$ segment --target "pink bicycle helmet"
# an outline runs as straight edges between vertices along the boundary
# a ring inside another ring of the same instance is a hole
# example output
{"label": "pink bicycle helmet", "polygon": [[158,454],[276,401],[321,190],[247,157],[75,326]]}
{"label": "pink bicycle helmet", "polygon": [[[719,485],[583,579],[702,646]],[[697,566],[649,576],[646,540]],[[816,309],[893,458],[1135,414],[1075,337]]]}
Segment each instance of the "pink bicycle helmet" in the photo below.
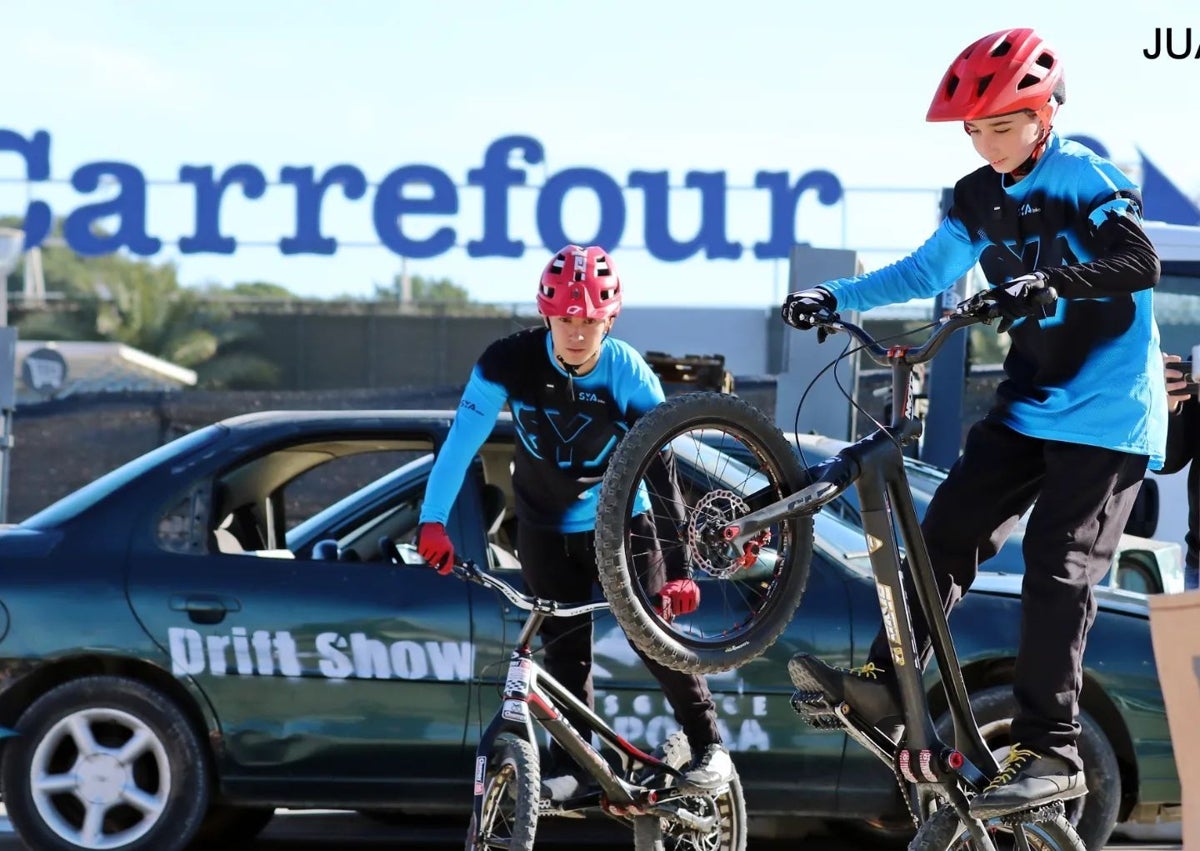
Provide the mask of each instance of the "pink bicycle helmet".
{"label": "pink bicycle helmet", "polygon": [[969,45],[953,62],[942,79],[927,113],[927,121],[969,121],[1027,110],[1038,111],[1048,106],[1053,98],[1060,104],[1066,99],[1063,72],[1056,51],[1030,28],[1003,30],[986,36]]}
{"label": "pink bicycle helmet", "polygon": [[605,250],[597,246],[581,247],[569,244],[557,252],[544,269],[540,280],[537,298],[538,312],[547,317],[567,316],[601,320],[616,316],[620,312],[622,298],[620,280],[610,258]]}

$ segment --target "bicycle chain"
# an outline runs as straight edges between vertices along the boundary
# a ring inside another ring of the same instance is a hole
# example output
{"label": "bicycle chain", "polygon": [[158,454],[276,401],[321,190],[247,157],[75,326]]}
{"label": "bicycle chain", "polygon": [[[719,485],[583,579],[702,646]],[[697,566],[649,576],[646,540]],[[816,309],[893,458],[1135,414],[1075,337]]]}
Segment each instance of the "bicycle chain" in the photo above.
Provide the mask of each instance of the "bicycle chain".
{"label": "bicycle chain", "polygon": [[[920,818],[915,814],[920,804],[919,800],[915,800],[909,788],[911,784],[902,776],[899,765],[899,760],[892,759],[892,769],[893,777],[899,786],[902,798],[915,829],[919,830],[921,826]],[[902,738],[899,744],[904,743]]]}

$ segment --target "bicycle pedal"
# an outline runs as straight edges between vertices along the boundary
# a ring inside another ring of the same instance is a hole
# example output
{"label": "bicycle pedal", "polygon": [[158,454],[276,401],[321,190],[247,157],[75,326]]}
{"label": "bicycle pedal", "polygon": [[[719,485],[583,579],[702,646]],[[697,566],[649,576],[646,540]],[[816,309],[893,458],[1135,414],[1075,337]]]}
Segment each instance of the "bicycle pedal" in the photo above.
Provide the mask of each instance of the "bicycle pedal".
{"label": "bicycle pedal", "polygon": [[569,808],[562,803],[552,801],[548,799],[540,799],[538,805],[539,813],[539,817],[554,817],[584,819],[588,817],[581,809]]}
{"label": "bicycle pedal", "polygon": [[1010,813],[997,818],[1002,825],[1017,826],[1051,821],[1065,814],[1065,804],[1061,801],[1056,801],[1042,806]]}
{"label": "bicycle pedal", "polygon": [[841,719],[833,710],[822,693],[796,691],[791,698],[791,705],[804,722],[817,729],[841,729],[843,725]]}

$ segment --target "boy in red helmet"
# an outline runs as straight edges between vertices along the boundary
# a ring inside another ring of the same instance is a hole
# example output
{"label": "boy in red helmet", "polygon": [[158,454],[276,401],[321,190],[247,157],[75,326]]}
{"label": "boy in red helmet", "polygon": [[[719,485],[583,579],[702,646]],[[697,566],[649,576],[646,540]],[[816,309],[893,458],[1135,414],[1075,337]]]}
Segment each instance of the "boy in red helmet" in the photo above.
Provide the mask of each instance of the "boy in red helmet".
{"label": "boy in red helmet", "polygon": [[[454,567],[454,549],[444,525],[471,461],[489,435],[504,404],[511,408],[518,436],[513,477],[517,522],[517,549],[523,577],[534,595],[570,604],[591,600],[598,578],[593,536],[598,492],[613,447],[638,417],[665,399],[658,377],[635,349],[609,335],[622,303],[621,283],[610,258],[602,248],[568,245],[554,255],[541,275],[536,302],[546,326],[519,332],[491,344],[475,365],[453,425],[432,469],[420,518],[418,549],[423,558],[445,575]],[[638,652],[663,689],[690,744],[695,759],[684,779],[697,788],[716,789],[729,782],[732,772],[731,756],[722,744],[712,699],[704,678],[671,670]],[[541,629],[547,671],[590,707],[594,706],[591,619],[586,617],[546,619]],[[658,573],[664,605],[679,616],[697,608],[701,592],[683,564],[669,564],[654,546],[656,538],[647,503],[632,522],[647,551],[634,556],[648,576]],[[553,742],[543,782],[543,796],[558,801],[577,795],[584,781],[564,751]],[[567,716],[577,729],[583,729],[577,719]]]}
{"label": "boy in red helmet", "polygon": [[[1084,645],[1097,608],[1092,589],[1107,572],[1146,468],[1162,464],[1166,431],[1166,401],[1151,294],[1159,276],[1159,260],[1141,225],[1140,191],[1123,173],[1082,145],[1062,140],[1050,128],[1064,91],[1061,63],[1055,50],[1028,28],[991,33],[967,47],[947,70],[927,114],[929,121],[960,121],[986,165],[956,183],[952,210],[932,237],[913,254],[891,266],[789,295],[781,308],[785,322],[806,329],[812,314],[841,308],[861,310],[941,293],[978,262],[992,288],[988,293],[1003,315],[997,331],[1010,333],[1011,347],[993,409],[969,431],[963,453],[936,494],[921,525],[947,613],[971,585],[980,562],[994,555],[1021,515],[1033,505],[1025,536],[1021,637],[1013,684],[1018,710],[1011,729],[1013,745],[997,778],[971,802],[973,816],[989,818],[1087,793],[1076,743]],[[788,666],[796,688],[815,700],[849,704],[867,721],[893,730],[902,720],[887,638],[881,628],[864,666],[846,671],[809,656],[795,656]],[[913,628],[922,666],[929,660],[928,631],[918,613]],[[1060,295],[1052,307],[1040,307],[1033,295],[1048,285]]]}

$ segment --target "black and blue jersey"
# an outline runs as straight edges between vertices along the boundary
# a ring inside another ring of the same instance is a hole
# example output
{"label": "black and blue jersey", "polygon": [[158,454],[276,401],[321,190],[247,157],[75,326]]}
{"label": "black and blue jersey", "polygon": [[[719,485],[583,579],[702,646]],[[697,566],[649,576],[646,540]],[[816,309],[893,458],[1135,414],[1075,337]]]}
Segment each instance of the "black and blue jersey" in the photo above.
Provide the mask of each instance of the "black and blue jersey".
{"label": "black and blue jersey", "polygon": [[1141,198],[1137,187],[1119,169],[1080,144],[1051,136],[1043,153],[1027,176],[1012,184],[988,165],[961,179],[955,187],[953,207],[932,237],[908,258],[861,276],[823,283],[837,298],[839,309],[865,309],[939,294],[977,263],[992,286],[1035,271],[1043,272],[1061,297],[1045,316],[1017,321],[1010,330],[1011,347],[1004,365],[1006,375],[989,416],[1021,433],[1038,438],[1099,446],[1149,457],[1152,470],[1161,466],[1166,438],[1167,410],[1158,332],[1153,313],[1152,289],[1160,276],[1157,255],[1141,227]]}
{"label": "black and blue jersey", "polygon": [[[609,337],[604,338],[595,366],[585,375],[572,377],[556,362],[548,328],[525,330],[492,343],[478,361],[467,384],[454,423],[435,462],[421,513],[420,522],[445,522],[470,463],[487,438],[506,403],[512,411],[518,437],[513,478],[518,521],[532,527],[563,532],[589,531],[594,529],[599,486],[615,446],[636,419],[665,399],[660,381],[640,354],[625,342]],[[650,503],[643,492],[634,510],[648,510]]]}

